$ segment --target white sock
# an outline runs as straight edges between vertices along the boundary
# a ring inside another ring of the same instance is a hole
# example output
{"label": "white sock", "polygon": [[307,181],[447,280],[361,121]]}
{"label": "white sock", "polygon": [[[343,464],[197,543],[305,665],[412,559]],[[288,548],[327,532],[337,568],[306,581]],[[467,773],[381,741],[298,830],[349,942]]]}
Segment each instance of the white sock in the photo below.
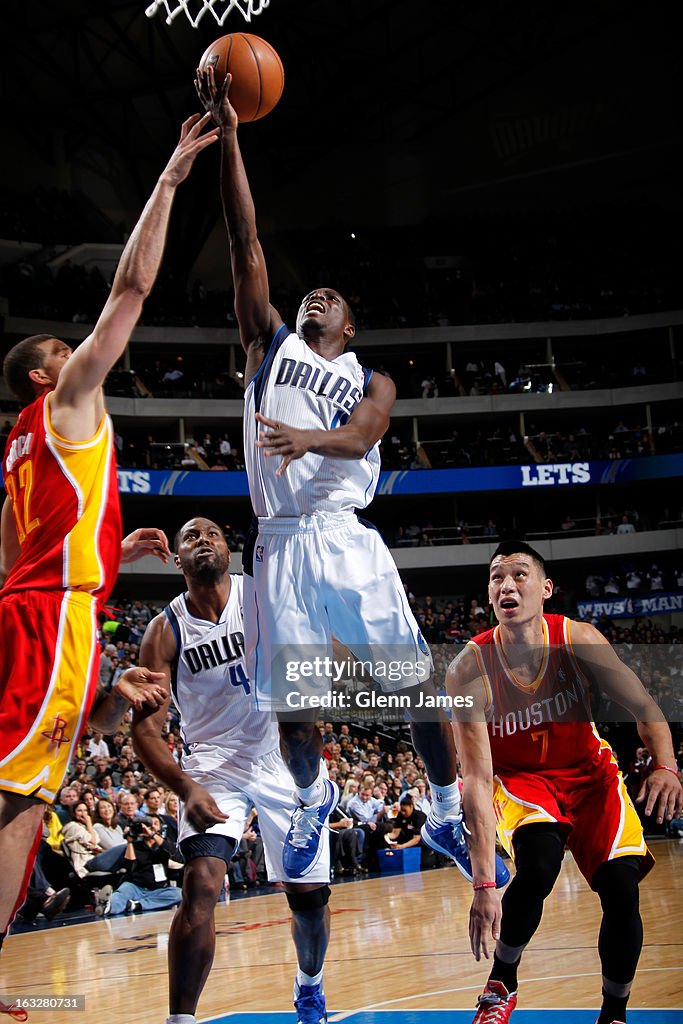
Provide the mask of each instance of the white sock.
{"label": "white sock", "polygon": [[430,783],[430,790],[432,798],[432,811],[437,820],[442,821],[459,816],[461,812],[461,796],[458,782],[457,781],[447,786],[438,786]]}
{"label": "white sock", "polygon": [[305,985],[308,986],[314,986],[322,983],[323,973],[322,968],[319,973],[314,976],[309,976],[306,974],[299,968],[297,971],[296,980],[299,986]]}
{"label": "white sock", "polygon": [[298,798],[304,806],[313,806],[322,803],[325,795],[324,776],[320,772],[315,781],[308,787],[302,787],[296,786],[295,791]]}
{"label": "white sock", "polygon": [[168,1016],[166,1024],[196,1024],[196,1017],[192,1014],[173,1014]]}

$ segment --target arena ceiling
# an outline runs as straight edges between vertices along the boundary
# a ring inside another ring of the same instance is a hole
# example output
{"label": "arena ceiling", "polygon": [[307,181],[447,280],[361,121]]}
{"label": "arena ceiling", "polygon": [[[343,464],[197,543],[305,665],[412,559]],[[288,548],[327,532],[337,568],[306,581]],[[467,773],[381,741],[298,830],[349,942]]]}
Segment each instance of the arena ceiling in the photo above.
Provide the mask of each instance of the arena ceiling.
{"label": "arena ceiling", "polygon": [[[20,189],[35,183],[102,186],[103,205],[113,212],[139,209],[168,153],[182,116],[196,107],[191,77],[198,57],[213,38],[227,31],[251,31],[267,38],[281,54],[286,70],[285,95],[269,118],[241,129],[242,144],[255,188],[268,194],[267,213],[279,222],[316,225],[358,218],[367,222],[399,223],[524,204],[588,202],[638,195],[679,206],[681,124],[677,101],[678,40],[665,21],[631,0],[595,0],[591,4],[508,0],[276,0],[249,25],[234,11],[222,30],[207,16],[195,31],[182,16],[169,27],[161,16],[145,18],[146,0],[24,0],[3,5],[5,49],[2,76],[5,153],[1,180]],[[200,170],[208,189],[183,208],[206,236],[216,216],[215,161]]]}

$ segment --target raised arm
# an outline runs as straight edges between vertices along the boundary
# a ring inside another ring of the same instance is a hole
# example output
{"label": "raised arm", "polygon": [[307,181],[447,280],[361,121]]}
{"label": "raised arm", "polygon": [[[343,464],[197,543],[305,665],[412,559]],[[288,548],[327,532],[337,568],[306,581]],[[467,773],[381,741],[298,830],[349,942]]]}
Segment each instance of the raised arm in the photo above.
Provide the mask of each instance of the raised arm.
{"label": "raised arm", "polygon": [[235,311],[239,325],[241,342],[247,355],[246,376],[247,382],[254,376],[275,333],[282,323],[281,317],[270,304],[268,278],[264,255],[257,233],[255,209],[237,135],[238,118],[229,100],[230,74],[226,78],[220,91],[216,89],[213,68],[209,67],[203,71],[197,71],[196,87],[201,101],[220,129],[221,147],[221,166],[220,183],[223,211],[230,244],[232,273],[235,292]]}
{"label": "raised arm", "polygon": [[[170,702],[170,695],[162,706],[156,709],[145,707],[135,710],[132,730],[135,749],[148,769],[183,800],[188,819],[195,829],[202,831],[214,824],[226,820],[228,816],[222,813],[211,796],[181,769],[161,736],[161,731]],[[177,648],[175,636],[166,615],[162,613],[151,620],[144,634],[140,651],[140,662],[153,671],[161,674],[170,688],[171,671]]]}
{"label": "raised arm", "polygon": [[69,440],[84,440],[94,434],[103,414],[104,406],[101,387],[107,374],[122,355],[141,312],[144,300],[149,294],[155,281],[163,253],[171,209],[177,187],[187,176],[198,153],[218,139],[217,129],[201,134],[210,117],[194,114],[182,124],[180,139],[124,249],[108,299],[92,333],[65,363],[50,403],[53,422],[56,431]]}
{"label": "raised arm", "polygon": [[372,377],[365,396],[356,407],[345,425],[329,430],[302,430],[282,423],[278,424],[257,412],[256,418],[267,429],[260,434],[257,446],[263,448],[265,456],[282,456],[282,462],[278,468],[277,475],[282,475],[291,461],[300,458],[308,452],[343,459],[361,459],[377,442],[384,434],[389,426],[391,409],[396,399],[395,384],[387,377],[376,372]]}
{"label": "raised arm", "polygon": [[587,623],[571,621],[572,648],[584,673],[602,691],[634,716],[639,735],[652,757],[656,768],[644,781],[637,799],[638,803],[646,799],[644,811],[647,816],[655,812],[659,823],[683,814],[683,789],[678,778],[677,765],[670,728],[661,710],[632,669],[621,661],[611,644],[596,628]]}
{"label": "raised arm", "polygon": [[[485,705],[484,688],[474,650],[468,646],[450,666],[446,675],[446,690],[451,697],[472,697],[472,708],[461,711],[454,711],[452,724],[456,746],[463,773],[463,808],[470,834],[469,849],[472,868],[473,885],[495,882],[496,875],[495,858],[496,825],[493,801],[493,771],[489,738],[484,716]],[[469,932],[472,951],[476,959],[489,955],[489,933],[495,942],[499,937],[502,912],[500,895],[493,886],[475,890],[470,910]]]}

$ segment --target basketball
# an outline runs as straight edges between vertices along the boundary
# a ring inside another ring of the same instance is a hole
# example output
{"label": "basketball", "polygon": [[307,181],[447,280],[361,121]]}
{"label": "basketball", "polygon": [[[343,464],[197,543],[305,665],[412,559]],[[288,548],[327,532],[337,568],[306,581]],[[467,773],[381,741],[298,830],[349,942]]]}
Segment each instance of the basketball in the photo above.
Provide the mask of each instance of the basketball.
{"label": "basketball", "polygon": [[260,119],[273,109],[282,95],[284,84],[284,69],[279,56],[272,46],[260,37],[245,33],[233,33],[218,38],[205,51],[200,61],[200,70],[212,66],[217,88],[221,87],[228,72],[232,75],[229,98],[240,122],[250,122]]}

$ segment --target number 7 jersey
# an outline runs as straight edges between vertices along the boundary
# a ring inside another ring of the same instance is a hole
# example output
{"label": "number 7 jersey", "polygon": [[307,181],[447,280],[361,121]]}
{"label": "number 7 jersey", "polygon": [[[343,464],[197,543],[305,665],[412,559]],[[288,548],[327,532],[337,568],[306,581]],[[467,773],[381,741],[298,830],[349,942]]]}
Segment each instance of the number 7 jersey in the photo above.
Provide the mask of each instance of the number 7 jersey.
{"label": "number 7 jersey", "polygon": [[526,685],[517,679],[501,644],[499,626],[471,639],[467,645],[474,649],[486,692],[486,720],[489,734],[494,772],[554,772],[594,762],[609,745],[601,739],[592,720],[588,684],[579,666],[571,645],[571,620],[561,615],[543,615],[543,645],[536,651],[540,661],[537,677]]}
{"label": "number 7 jersey", "polygon": [[77,590],[92,594],[101,603],[106,599],[115,581],[119,566],[121,549],[121,518],[111,420],[105,414],[94,437],[81,442],[73,442],[59,436],[52,427],[50,415],[50,391],[22,410],[8,438],[2,465],[4,485],[10,499],[21,553],[8,574],[2,594],[30,590]]}

